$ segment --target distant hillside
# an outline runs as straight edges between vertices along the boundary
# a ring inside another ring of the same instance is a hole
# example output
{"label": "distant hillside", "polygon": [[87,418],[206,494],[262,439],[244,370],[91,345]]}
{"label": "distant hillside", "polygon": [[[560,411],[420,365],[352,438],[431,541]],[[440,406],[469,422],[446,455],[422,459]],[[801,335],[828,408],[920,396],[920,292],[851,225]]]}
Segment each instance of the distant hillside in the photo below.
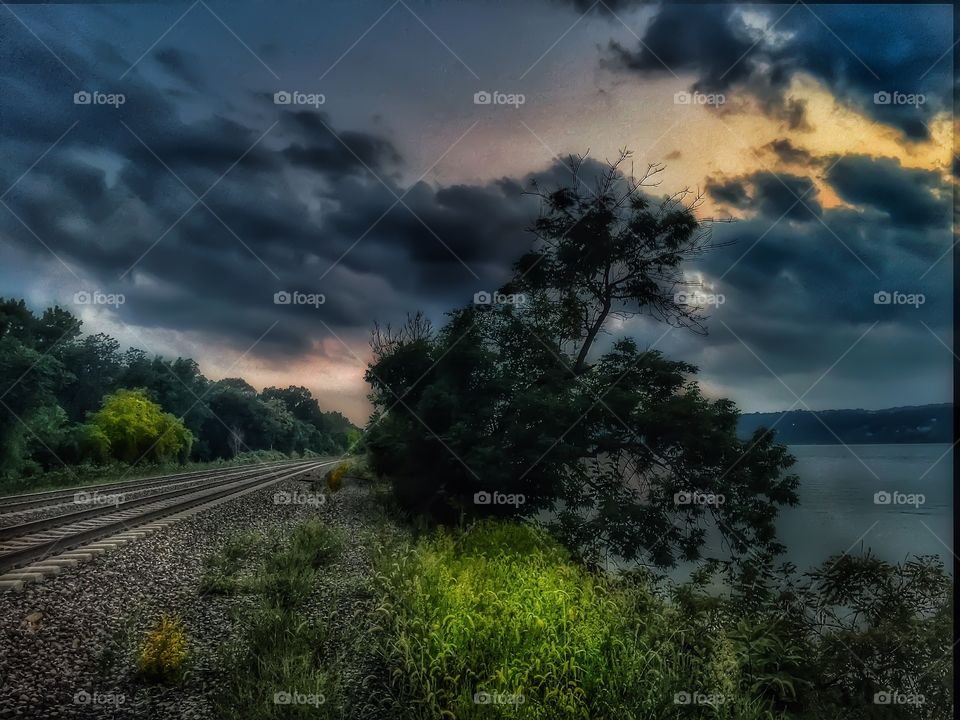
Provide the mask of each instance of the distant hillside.
{"label": "distant hillside", "polygon": [[748,437],[760,426],[771,427],[775,422],[778,441],[788,444],[841,444],[936,443],[952,443],[954,439],[952,429],[953,407],[951,403],[929,405],[893,408],[873,411],[856,409],[818,411],[819,421],[811,411],[797,410],[782,412],[745,414],[739,419],[738,434],[742,437]]}

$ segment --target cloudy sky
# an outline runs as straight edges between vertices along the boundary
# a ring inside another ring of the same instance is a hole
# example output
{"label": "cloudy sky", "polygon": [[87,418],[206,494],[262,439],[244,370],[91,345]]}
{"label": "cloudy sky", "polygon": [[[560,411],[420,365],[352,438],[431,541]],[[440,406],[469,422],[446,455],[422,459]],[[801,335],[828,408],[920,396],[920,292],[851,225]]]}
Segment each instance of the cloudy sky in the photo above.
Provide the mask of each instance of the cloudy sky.
{"label": "cloudy sky", "polygon": [[[881,407],[950,401],[952,348],[953,16],[949,5],[650,5],[621,0],[528,0],[524,2],[211,2],[7,5],[0,9],[0,295],[23,297],[37,310],[57,302],[80,314],[89,332],[104,331],[156,354],[193,356],[209,377],[244,376],[256,386],[297,383],[313,388],[323,404],[362,423],[368,411],[362,378],[371,326],[422,308],[433,319],[502,282],[531,239],[525,230],[538,208],[523,192],[534,177],[550,184],[570,182],[561,159],[575,152],[602,161],[628,146],[636,167],[665,163],[659,195],[689,187],[706,193],[700,216],[738,219],[715,227],[715,238],[730,244],[707,255],[688,273],[725,302],[712,309],[707,338],[635,318],[615,330],[697,365],[710,394],[734,398],[747,411],[801,408]],[[274,304],[275,292],[323,293],[320,307]],[[121,306],[75,304],[77,292],[122,293]],[[480,92],[522,95],[523,104],[476,104]],[[874,302],[882,291],[897,294],[889,305]],[[277,92],[294,94],[290,104],[276,103]]]}

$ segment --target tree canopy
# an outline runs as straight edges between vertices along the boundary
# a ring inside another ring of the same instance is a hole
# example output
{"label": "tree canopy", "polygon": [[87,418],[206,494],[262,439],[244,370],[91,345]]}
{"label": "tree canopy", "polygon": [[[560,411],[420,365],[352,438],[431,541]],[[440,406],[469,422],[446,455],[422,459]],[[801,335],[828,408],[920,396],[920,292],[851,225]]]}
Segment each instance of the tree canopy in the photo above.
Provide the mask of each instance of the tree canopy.
{"label": "tree canopy", "polygon": [[710,528],[717,529],[735,555],[759,548],[777,552],[774,524],[778,506],[796,503],[796,477],[784,474],[794,460],[763,428],[746,442],[736,436],[737,409],[730,400],[706,398],[695,379],[697,369],[628,338],[600,343],[615,321],[642,314],[675,327],[706,332],[703,309],[686,301],[694,284],[686,279],[685,263],[711,247],[710,220],[698,219],[699,196],[687,191],[655,201],[646,192],[661,170],[653,165],[638,179],[622,174],[630,153],[624,153],[588,186],[581,159],[571,162],[571,184],[548,192],[534,185],[543,210],[532,226],[533,247],[516,262],[513,275],[497,295],[509,300],[454,309],[444,327],[436,331],[421,315],[413,315],[402,328],[376,328],[372,342],[374,358],[366,374],[375,411],[365,439],[377,471],[392,476],[397,496],[408,509],[451,521],[463,515],[541,515],[545,510],[557,535],[589,558],[606,552],[663,566],[700,557]]}
{"label": "tree canopy", "polygon": [[118,341],[106,334],[83,335],[80,320],[61,307],[48,308],[36,316],[22,300],[0,298],[0,477],[9,478],[82,462],[163,462],[176,459],[200,461],[231,457],[243,451],[272,449],[288,453],[336,453],[347,449],[347,433],[356,428],[339,412],[325,412],[305,387],[267,388],[261,393],[240,378],[208,380],[193,359],[152,357],[138,348],[122,349]]}

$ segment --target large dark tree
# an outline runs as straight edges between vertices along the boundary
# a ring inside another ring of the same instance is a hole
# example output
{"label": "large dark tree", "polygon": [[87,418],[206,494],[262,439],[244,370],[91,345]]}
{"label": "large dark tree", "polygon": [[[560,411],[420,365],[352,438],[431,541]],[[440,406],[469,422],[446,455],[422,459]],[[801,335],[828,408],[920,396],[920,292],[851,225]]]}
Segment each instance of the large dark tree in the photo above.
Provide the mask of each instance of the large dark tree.
{"label": "large dark tree", "polygon": [[[623,174],[630,157],[626,151],[603,171],[587,179],[583,159],[572,160],[570,185],[548,191],[535,185],[532,192],[542,200],[542,213],[533,225],[534,245],[517,263],[513,277],[500,291],[508,300],[454,311],[447,325],[436,333],[418,316],[398,330],[376,330],[373,342],[374,359],[366,375],[376,411],[366,438],[377,470],[392,476],[397,494],[404,505],[451,521],[462,513],[535,514],[547,510],[556,533],[586,555],[603,551],[664,566],[701,556],[709,529],[717,529],[736,555],[757,547],[777,551],[774,528],[778,505],[795,503],[796,478],[782,474],[793,462],[787,451],[762,430],[747,442],[736,438],[737,410],[731,401],[704,398],[694,378],[697,370],[623,338],[602,353],[597,345],[614,322],[639,313],[673,326],[705,332],[705,315],[686,299],[696,287],[684,272],[691,260],[711,248],[710,220],[696,217],[701,197],[688,191],[656,200],[647,195],[662,169],[653,165],[638,179]],[[513,496],[513,502],[485,503],[487,492]]]}

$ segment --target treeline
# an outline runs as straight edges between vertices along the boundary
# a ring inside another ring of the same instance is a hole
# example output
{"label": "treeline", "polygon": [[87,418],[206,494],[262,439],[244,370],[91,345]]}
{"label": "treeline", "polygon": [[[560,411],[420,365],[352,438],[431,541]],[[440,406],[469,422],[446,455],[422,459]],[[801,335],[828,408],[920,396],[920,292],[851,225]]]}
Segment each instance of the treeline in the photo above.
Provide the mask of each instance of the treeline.
{"label": "treeline", "polygon": [[150,357],[141,349],[121,350],[118,340],[106,334],[83,335],[79,318],[57,305],[36,316],[22,300],[0,298],[0,476],[22,476],[74,463],[185,461],[206,461],[233,457],[242,452],[269,449],[289,453],[338,453],[347,448],[356,429],[340,412],[324,412],[306,387],[268,388],[259,393],[240,377],[213,381],[203,375],[194,359]]}
{"label": "treeline", "polygon": [[953,443],[953,405],[949,403],[901,407],[878,410],[844,409],[820,411],[815,414],[806,410],[792,410],[780,412],[747,414],[739,417],[738,434],[742,437],[748,437],[759,427],[776,427],[781,442],[794,445],[813,444],[833,445],[842,444]]}

